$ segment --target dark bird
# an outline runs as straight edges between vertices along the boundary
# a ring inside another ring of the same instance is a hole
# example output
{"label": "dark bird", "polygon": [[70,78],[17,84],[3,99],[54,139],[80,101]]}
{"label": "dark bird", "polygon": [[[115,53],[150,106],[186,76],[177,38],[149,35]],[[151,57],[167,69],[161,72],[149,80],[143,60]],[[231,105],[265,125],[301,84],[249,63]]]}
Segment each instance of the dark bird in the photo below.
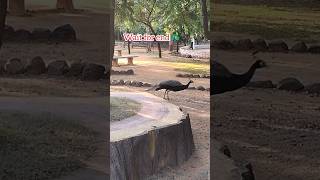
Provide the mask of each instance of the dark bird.
{"label": "dark bird", "polygon": [[256,70],[257,69],[261,68],[266,67],[266,63],[265,62],[261,60],[257,60],[250,68],[246,73],[242,74],[234,74],[229,71],[225,66],[217,62],[213,62],[213,64],[211,64],[211,78],[210,82],[211,84],[211,88],[210,95],[220,94],[225,92],[232,91],[239,89],[243,87],[249,83],[253,76]]}
{"label": "dark bird", "polygon": [[165,89],[165,92],[163,97],[165,100],[166,94],[167,96],[168,101],[169,99],[168,93],[171,91],[181,91],[187,89],[192,82],[193,84],[193,81],[191,80],[185,85],[178,81],[174,80],[166,80],[168,81],[163,81],[159,84],[150,89],[149,89],[146,91],[153,90],[158,91],[164,89]]}

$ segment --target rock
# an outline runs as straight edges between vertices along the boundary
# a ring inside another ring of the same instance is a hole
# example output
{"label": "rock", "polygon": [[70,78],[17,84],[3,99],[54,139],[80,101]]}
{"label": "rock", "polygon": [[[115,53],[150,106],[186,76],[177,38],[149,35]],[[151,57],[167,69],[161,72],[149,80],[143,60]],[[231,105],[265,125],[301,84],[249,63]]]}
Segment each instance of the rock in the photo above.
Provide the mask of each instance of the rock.
{"label": "rock", "polygon": [[129,80],[125,81],[125,83],[126,86],[131,86],[132,84],[133,83]]}
{"label": "rock", "polygon": [[307,45],[303,42],[298,42],[292,46],[291,51],[295,52],[304,53],[302,52],[307,52],[308,50],[308,49]]}
{"label": "rock", "polygon": [[254,49],[261,51],[266,51],[268,50],[268,46],[265,40],[263,39],[257,39],[253,41],[252,42]]}
{"label": "rock", "polygon": [[249,39],[241,39],[243,40],[238,40],[236,43],[235,47],[237,48],[235,49],[242,50],[250,50],[254,47],[252,41]]}
{"label": "rock", "polygon": [[257,81],[249,82],[247,85],[247,87],[258,88],[273,88],[277,87],[273,84],[273,82],[269,80],[265,81]]}
{"label": "rock", "polygon": [[183,77],[183,74],[179,73],[175,76],[178,77]]}
{"label": "rock", "polygon": [[281,90],[294,91],[299,91],[304,89],[304,85],[298,80],[295,78],[287,78],[282,80],[278,83],[277,88]]}
{"label": "rock", "polygon": [[34,58],[33,58],[27,66],[26,71],[27,74],[35,75],[39,75],[45,73],[46,71],[46,65],[43,59],[41,58],[43,57],[38,56]]}
{"label": "rock", "polygon": [[198,74],[195,74],[194,73],[193,78],[199,78],[202,77]]}
{"label": "rock", "polygon": [[69,71],[69,67],[66,61],[60,60],[52,62],[48,65],[48,75],[53,76],[60,76],[65,74]]}
{"label": "rock", "polygon": [[288,46],[284,41],[278,40],[277,41],[273,41],[269,43],[269,50],[273,52],[288,52]]}
{"label": "rock", "polygon": [[210,91],[210,88],[206,88],[206,91]]}
{"label": "rock", "polygon": [[29,31],[22,29],[18,29],[20,30],[15,31],[14,39],[17,41],[27,41],[31,39],[31,33]]}
{"label": "rock", "polygon": [[131,69],[130,69],[126,71],[126,74],[129,75],[134,75],[134,71]]}
{"label": "rock", "polygon": [[111,85],[119,85],[119,82],[117,80],[113,80],[111,83]]}
{"label": "rock", "polygon": [[198,85],[197,90],[205,91],[206,90],[203,86],[199,86]]}
{"label": "rock", "polygon": [[84,66],[81,79],[84,80],[92,81],[102,79],[104,75],[105,69],[105,67],[104,66],[92,63],[89,63]]}
{"label": "rock", "polygon": [[192,90],[196,90],[196,87],[189,87],[188,89]]}
{"label": "rock", "polygon": [[135,82],[134,86],[137,87],[142,87],[143,86],[143,82],[142,82],[136,81],[138,82]]}
{"label": "rock", "polygon": [[35,40],[49,40],[51,33],[51,31],[49,29],[45,28],[35,28],[32,32],[32,39]]}
{"label": "rock", "polygon": [[6,63],[5,67],[6,73],[10,74],[11,75],[21,74],[24,73],[24,66],[21,60],[17,58],[14,58],[10,60]]}
{"label": "rock", "polygon": [[239,169],[242,179],[243,180],[255,180],[255,176],[253,172],[253,169],[251,163],[247,162],[242,162],[237,166],[241,167]]}
{"label": "rock", "polygon": [[75,41],[76,39],[76,33],[74,29],[70,24],[65,24],[67,25],[60,26],[55,29],[51,34],[51,38],[54,40],[61,41]]}
{"label": "rock", "polygon": [[143,87],[152,87],[152,84],[148,83],[143,83]]}
{"label": "rock", "polygon": [[15,31],[13,27],[6,25],[4,29],[3,40],[13,40],[15,36]]}
{"label": "rock", "polygon": [[223,145],[225,146],[222,146],[219,150],[225,155],[230,158],[232,157],[231,152],[228,146],[227,145]]}
{"label": "rock", "polygon": [[77,77],[81,76],[84,68],[86,64],[86,63],[79,62],[75,62],[71,64],[69,71],[67,74],[68,76]]}
{"label": "rock", "polygon": [[125,84],[124,80],[119,80],[119,85],[125,85]]}
{"label": "rock", "polygon": [[312,84],[305,87],[306,92],[310,94],[315,94],[320,95],[320,83],[314,83],[316,84]]}
{"label": "rock", "polygon": [[314,46],[309,46],[311,47],[307,50],[311,53],[315,53],[316,54],[320,53],[320,45],[312,45]]}
{"label": "rock", "polygon": [[235,48],[234,47],[234,46],[230,41],[224,40],[216,40],[218,41],[213,41],[213,47],[219,49],[227,50]]}

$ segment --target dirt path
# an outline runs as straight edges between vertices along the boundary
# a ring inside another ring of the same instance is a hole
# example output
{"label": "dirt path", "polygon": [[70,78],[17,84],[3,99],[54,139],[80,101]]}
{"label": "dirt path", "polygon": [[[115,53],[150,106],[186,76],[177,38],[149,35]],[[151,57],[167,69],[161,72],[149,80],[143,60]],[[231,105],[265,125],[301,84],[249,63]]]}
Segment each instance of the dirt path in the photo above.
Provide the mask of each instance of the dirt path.
{"label": "dirt path", "polygon": [[49,113],[57,114],[68,118],[77,119],[84,125],[95,130],[100,133],[100,137],[96,141],[98,149],[95,155],[86,163],[87,167],[71,174],[66,177],[58,179],[60,180],[85,180],[89,179],[98,180],[105,180],[109,172],[108,168],[106,163],[108,158],[108,145],[107,141],[109,138],[108,128],[109,129],[106,103],[107,99],[105,97],[87,98],[73,98],[43,97],[0,97],[0,111],[3,110],[20,111],[30,113],[48,112]]}

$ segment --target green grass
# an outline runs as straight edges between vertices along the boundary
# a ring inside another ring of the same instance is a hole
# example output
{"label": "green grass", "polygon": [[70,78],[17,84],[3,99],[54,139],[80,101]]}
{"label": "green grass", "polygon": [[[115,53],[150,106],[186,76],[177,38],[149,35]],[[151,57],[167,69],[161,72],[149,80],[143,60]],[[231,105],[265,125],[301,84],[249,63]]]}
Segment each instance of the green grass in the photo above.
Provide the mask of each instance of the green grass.
{"label": "green grass", "polygon": [[0,112],[0,170],[0,179],[36,179],[41,180],[57,178],[67,174],[84,166],[82,162],[92,156],[96,148],[93,144],[93,142],[97,134],[93,131],[85,127],[74,121],[56,117],[50,114],[29,114],[17,112]]}
{"label": "green grass", "polygon": [[142,105],[137,102],[126,98],[119,98],[111,97],[110,102],[111,106],[110,110],[111,116],[111,121],[119,121],[126,118],[133,116],[140,110],[141,106]]}
{"label": "green grass", "polygon": [[299,40],[305,40],[309,41],[316,40],[320,40],[320,10],[314,9],[287,7],[275,7],[252,5],[219,4],[212,4],[214,13],[211,17],[212,22],[211,26],[213,31],[244,33],[247,33],[255,35],[259,35],[267,39],[272,39],[281,38]]}

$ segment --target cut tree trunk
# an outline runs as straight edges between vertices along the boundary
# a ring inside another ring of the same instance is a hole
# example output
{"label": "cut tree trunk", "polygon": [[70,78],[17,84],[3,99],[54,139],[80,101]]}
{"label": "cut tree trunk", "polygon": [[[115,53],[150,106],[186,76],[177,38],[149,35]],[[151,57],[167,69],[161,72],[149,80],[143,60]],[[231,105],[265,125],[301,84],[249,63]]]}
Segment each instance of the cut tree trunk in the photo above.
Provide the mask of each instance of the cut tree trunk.
{"label": "cut tree trunk", "polygon": [[0,50],[2,46],[2,39],[4,31],[5,26],[5,22],[7,9],[7,0],[0,0]]}
{"label": "cut tree trunk", "polygon": [[60,10],[69,11],[73,11],[74,9],[74,7],[73,0],[57,0],[56,8]]}
{"label": "cut tree trunk", "polygon": [[25,1],[23,0],[9,0],[9,11],[11,15],[13,15],[20,16],[25,14]]}

